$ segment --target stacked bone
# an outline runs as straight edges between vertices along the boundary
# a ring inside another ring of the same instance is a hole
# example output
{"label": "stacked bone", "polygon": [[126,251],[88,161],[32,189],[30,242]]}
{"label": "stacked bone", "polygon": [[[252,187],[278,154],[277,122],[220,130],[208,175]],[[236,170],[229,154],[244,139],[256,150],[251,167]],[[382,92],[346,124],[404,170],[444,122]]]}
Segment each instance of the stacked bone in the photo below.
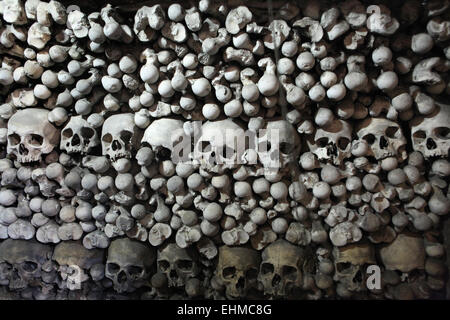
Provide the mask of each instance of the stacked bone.
{"label": "stacked bone", "polygon": [[[357,0],[346,0],[330,7],[317,1],[275,3],[272,11],[255,4],[206,0],[184,7],[179,4],[144,6],[131,14],[124,8],[107,5],[98,12],[86,13],[76,6],[65,7],[57,1],[1,0],[0,141],[2,145],[0,205],[0,284],[28,299],[75,298],[142,293],[142,298],[194,297],[219,298],[267,297],[320,299],[340,297],[406,299],[433,297],[445,288],[445,250],[440,230],[450,207],[448,180],[450,169],[448,160],[450,116],[448,70],[450,66],[450,25],[448,1],[409,1],[399,7],[363,4]],[[368,265],[381,267],[381,288],[369,289],[366,284]],[[254,147],[241,150],[237,145],[244,135]],[[181,160],[175,161],[180,145],[188,148]],[[278,145],[269,146],[276,131]],[[225,139],[213,139],[219,132]]]}

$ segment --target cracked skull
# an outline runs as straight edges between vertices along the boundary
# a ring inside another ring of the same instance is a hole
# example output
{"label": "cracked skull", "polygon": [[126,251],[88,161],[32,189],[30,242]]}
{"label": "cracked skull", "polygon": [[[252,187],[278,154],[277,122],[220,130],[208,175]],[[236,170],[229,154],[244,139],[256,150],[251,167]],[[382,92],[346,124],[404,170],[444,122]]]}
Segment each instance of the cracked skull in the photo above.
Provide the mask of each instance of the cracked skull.
{"label": "cracked skull", "polygon": [[132,154],[141,138],[141,133],[134,121],[134,115],[130,113],[120,114],[113,115],[106,119],[103,125],[101,138],[103,155],[107,155],[114,162],[122,158],[131,158]]}
{"label": "cracked skull", "polygon": [[96,130],[85,120],[81,116],[72,116],[67,124],[61,132],[61,136],[60,149],[65,150],[68,154],[74,153],[87,154],[100,144],[100,141]]}
{"label": "cracked skull", "polygon": [[196,277],[200,271],[194,251],[189,250],[189,248],[181,248],[175,243],[169,243],[158,250],[157,266],[158,270],[166,275],[169,287],[180,287],[184,286],[187,280]]}
{"label": "cracked skull", "polygon": [[249,290],[257,287],[257,281],[258,271],[261,259],[258,252],[249,248],[239,247],[233,247],[223,246],[219,248],[219,256],[218,265],[216,269],[216,275],[226,287],[226,296],[232,299],[247,297],[246,296]]}
{"label": "cracked skull", "polygon": [[59,142],[59,130],[54,127],[48,120],[48,115],[49,111],[44,109],[35,109],[32,108],[18,111],[8,120],[8,141],[7,152],[15,155],[19,163],[28,163],[42,160],[42,155],[50,153]]}
{"label": "cracked skull", "polygon": [[437,156],[448,156],[450,147],[450,131],[449,127],[450,119],[450,105],[447,105],[436,103],[436,109],[432,114],[425,117],[420,117],[416,118],[411,121],[411,133],[413,149],[422,153],[425,158]]}
{"label": "cracked skull", "polygon": [[403,134],[402,130],[398,124],[392,121],[382,118],[367,118],[358,125],[357,130],[357,135],[360,140],[365,140],[369,147],[369,155],[374,156],[376,160],[381,160],[390,157],[396,157],[401,161],[405,160],[407,156],[405,148],[406,146],[406,139]]}
{"label": "cracked skull", "polygon": [[127,238],[113,240],[108,250],[107,262],[106,265],[105,276],[113,281],[113,285],[115,290],[120,293],[127,292],[132,292],[141,287],[145,284],[149,276],[150,267],[152,266],[156,257],[152,247],[147,246],[140,242],[131,240]]}
{"label": "cracked skull", "polygon": [[32,241],[7,239],[0,244],[0,263],[6,262],[10,268],[9,273],[10,277],[9,282],[9,288],[13,290],[22,289],[31,286],[38,285],[42,272],[42,266],[46,263],[50,261],[52,253],[52,247]]}

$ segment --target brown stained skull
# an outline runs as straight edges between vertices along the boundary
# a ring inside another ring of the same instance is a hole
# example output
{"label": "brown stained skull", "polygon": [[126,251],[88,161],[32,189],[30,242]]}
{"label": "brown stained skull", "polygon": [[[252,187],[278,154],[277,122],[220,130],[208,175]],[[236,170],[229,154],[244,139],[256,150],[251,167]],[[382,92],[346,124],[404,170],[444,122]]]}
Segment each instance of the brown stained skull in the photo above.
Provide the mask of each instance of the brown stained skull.
{"label": "brown stained skull", "polygon": [[333,247],[333,254],[335,270],[334,280],[338,282],[338,285],[342,286],[347,290],[351,292],[358,292],[362,291],[366,288],[365,285],[366,269],[369,264],[376,264],[374,248],[370,243],[357,243],[339,247]]}
{"label": "brown stained skull", "polygon": [[88,250],[78,241],[65,241],[56,245],[52,259],[59,264],[59,274],[62,280],[63,280],[62,287],[71,290],[76,290],[81,288],[81,284],[89,279],[89,269],[96,264],[102,264],[104,260],[104,251],[99,249],[94,249]]}
{"label": "brown stained skull", "polygon": [[369,147],[369,155],[375,157],[375,159],[380,160],[389,157],[396,157],[401,161],[405,160],[407,156],[405,148],[407,142],[402,130],[398,124],[392,121],[382,118],[367,118],[357,126],[357,135],[360,140],[365,140]]}
{"label": "brown stained skull", "polygon": [[166,275],[169,287],[183,287],[188,279],[194,278],[199,274],[200,270],[195,252],[190,250],[189,248],[181,248],[175,243],[169,243],[158,249],[157,266],[158,270]]}
{"label": "brown stained skull", "polygon": [[61,132],[61,136],[60,149],[65,151],[69,154],[73,153],[88,154],[91,150],[99,145],[100,141],[96,130],[85,120],[81,116],[72,116],[67,124]]}
{"label": "brown stained skull", "polygon": [[226,294],[229,299],[245,298],[249,290],[257,287],[257,281],[258,271],[261,260],[258,251],[243,247],[233,247],[223,246],[219,248],[219,258],[216,270],[216,275],[224,285],[226,289]]}
{"label": "brown stained skull", "polygon": [[37,285],[42,273],[42,266],[50,261],[52,254],[52,246],[41,244],[34,241],[17,240],[7,239],[0,244],[0,263],[6,263],[10,266],[9,275],[9,288],[13,290],[22,289],[31,286]]}
{"label": "brown stained skull", "polygon": [[413,149],[422,153],[425,158],[437,156],[443,156],[447,157],[449,155],[450,145],[450,130],[449,126],[450,122],[450,105],[447,105],[436,103],[436,108],[432,114],[415,118],[410,122],[411,128],[411,133]]}
{"label": "brown stained skull", "polygon": [[50,153],[59,142],[59,130],[54,127],[48,120],[48,110],[35,108],[30,108],[18,111],[8,120],[8,141],[7,152],[16,156],[18,162],[23,163],[28,163],[42,160],[42,155]]}
{"label": "brown stained skull", "polygon": [[336,165],[340,165],[345,159],[351,157],[352,126],[346,121],[337,119],[330,124],[322,128],[318,128],[313,136],[309,136],[307,139],[307,143],[311,152],[315,154],[321,162],[330,162]]}
{"label": "brown stained skull", "polygon": [[132,240],[128,238],[123,238],[112,241],[108,251],[107,261],[105,273],[106,277],[113,281],[114,289],[119,293],[128,292],[132,292],[146,284],[149,276],[150,268],[155,261],[156,255],[152,248],[140,242]]}
{"label": "brown stained skull", "polygon": [[262,260],[258,277],[258,281],[262,283],[264,288],[264,293],[273,297],[284,297],[290,294],[294,289],[298,289],[304,287],[304,277],[305,273],[309,273],[312,260],[312,255],[304,248],[292,244],[283,239],[279,239],[265,248],[262,254]]}

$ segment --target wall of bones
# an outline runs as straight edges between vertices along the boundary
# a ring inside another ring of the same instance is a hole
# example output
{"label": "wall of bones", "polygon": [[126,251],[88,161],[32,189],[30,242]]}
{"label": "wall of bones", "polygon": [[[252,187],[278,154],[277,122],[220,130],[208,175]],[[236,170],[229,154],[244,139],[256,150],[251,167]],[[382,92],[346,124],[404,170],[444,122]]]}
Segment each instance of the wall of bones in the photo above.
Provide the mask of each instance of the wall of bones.
{"label": "wall of bones", "polygon": [[[5,299],[349,299],[450,299],[448,276],[450,251],[449,192],[450,100],[450,0],[374,1],[227,1],[205,0],[176,3],[124,1],[78,3],[32,0],[0,0],[0,298]],[[177,146],[184,146],[180,161]]]}

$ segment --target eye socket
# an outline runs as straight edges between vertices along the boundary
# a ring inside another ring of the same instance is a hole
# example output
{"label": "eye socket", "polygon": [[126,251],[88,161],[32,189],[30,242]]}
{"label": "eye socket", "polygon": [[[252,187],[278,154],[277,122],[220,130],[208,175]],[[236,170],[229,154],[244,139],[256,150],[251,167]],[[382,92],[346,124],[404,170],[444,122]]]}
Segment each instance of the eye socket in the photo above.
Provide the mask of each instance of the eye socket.
{"label": "eye socket", "polygon": [[21,267],[22,267],[24,271],[29,272],[34,272],[38,267],[38,265],[34,262],[30,261],[26,261],[22,263]]}
{"label": "eye socket", "polygon": [[188,260],[178,260],[177,263],[178,268],[184,271],[188,271],[192,269],[193,265],[192,261]]}
{"label": "eye socket", "polygon": [[121,138],[123,142],[128,143],[130,142],[132,137],[133,133],[132,133],[128,131],[122,131],[120,135],[120,139]]}
{"label": "eye socket", "polygon": [[119,272],[120,268],[121,267],[117,264],[113,263],[109,263],[108,262],[107,267],[108,272],[113,274]]}
{"label": "eye socket", "polygon": [[434,132],[436,136],[442,139],[450,139],[450,129],[447,127],[439,127],[434,129]]}
{"label": "eye socket", "polygon": [[128,267],[128,273],[133,276],[137,276],[141,274],[143,272],[143,268],[142,268],[138,266],[132,266]]}
{"label": "eye socket", "polygon": [[222,274],[224,278],[229,279],[233,277],[234,276],[236,272],[236,268],[234,267],[227,267],[223,269]]}
{"label": "eye socket", "polygon": [[297,269],[291,266],[283,266],[282,269],[283,276],[287,276],[292,275],[297,273]]}
{"label": "eye socket", "polygon": [[372,134],[368,134],[364,136],[363,139],[370,145],[372,145],[375,141],[376,140],[374,135]]}
{"label": "eye socket", "polygon": [[268,274],[270,274],[274,272],[274,268],[273,264],[269,263],[263,263],[261,266],[261,272],[263,275]]}
{"label": "eye socket", "polygon": [[112,142],[112,135],[108,133],[104,135],[103,134],[102,140],[103,142],[110,143]]}
{"label": "eye socket", "polygon": [[385,132],[386,136],[390,138],[394,138],[395,136],[395,135],[399,129],[398,127],[391,126],[387,128]]}
{"label": "eye socket", "polygon": [[280,152],[284,154],[290,154],[294,149],[294,145],[290,143],[285,142],[281,142],[280,145]]}
{"label": "eye socket", "polygon": [[170,267],[170,263],[166,260],[159,260],[158,262],[158,266],[162,271],[166,271]]}
{"label": "eye socket", "polygon": [[342,150],[348,149],[347,148],[350,143],[350,140],[344,137],[342,137],[338,139],[337,144],[338,148]]}
{"label": "eye socket", "polygon": [[73,132],[72,129],[68,128],[64,130],[63,129],[62,135],[63,137],[68,138],[72,137],[73,136]]}
{"label": "eye socket", "polygon": [[336,267],[337,271],[341,273],[347,270],[351,267],[351,264],[349,263],[343,262],[341,263],[337,263]]}
{"label": "eye socket", "polygon": [[31,134],[30,143],[31,145],[36,146],[41,146],[43,142],[43,137],[39,135],[35,134]]}
{"label": "eye socket", "polygon": [[249,279],[256,279],[258,275],[258,270],[254,268],[249,268],[251,269],[247,270],[246,274],[246,278]]}
{"label": "eye socket", "polygon": [[326,146],[328,143],[329,139],[327,137],[323,137],[317,140],[316,141],[316,145],[317,145],[321,148],[327,147]]}
{"label": "eye socket", "polygon": [[81,130],[81,136],[82,134],[83,138],[87,138],[89,139],[93,137],[95,133],[94,129],[87,127],[83,127]]}
{"label": "eye socket", "polygon": [[21,140],[20,136],[17,134],[12,134],[8,136],[9,141],[10,145],[14,145],[12,146],[19,144]]}
{"label": "eye socket", "polygon": [[413,133],[413,138],[415,138],[421,140],[426,138],[426,133],[424,131],[420,130]]}

